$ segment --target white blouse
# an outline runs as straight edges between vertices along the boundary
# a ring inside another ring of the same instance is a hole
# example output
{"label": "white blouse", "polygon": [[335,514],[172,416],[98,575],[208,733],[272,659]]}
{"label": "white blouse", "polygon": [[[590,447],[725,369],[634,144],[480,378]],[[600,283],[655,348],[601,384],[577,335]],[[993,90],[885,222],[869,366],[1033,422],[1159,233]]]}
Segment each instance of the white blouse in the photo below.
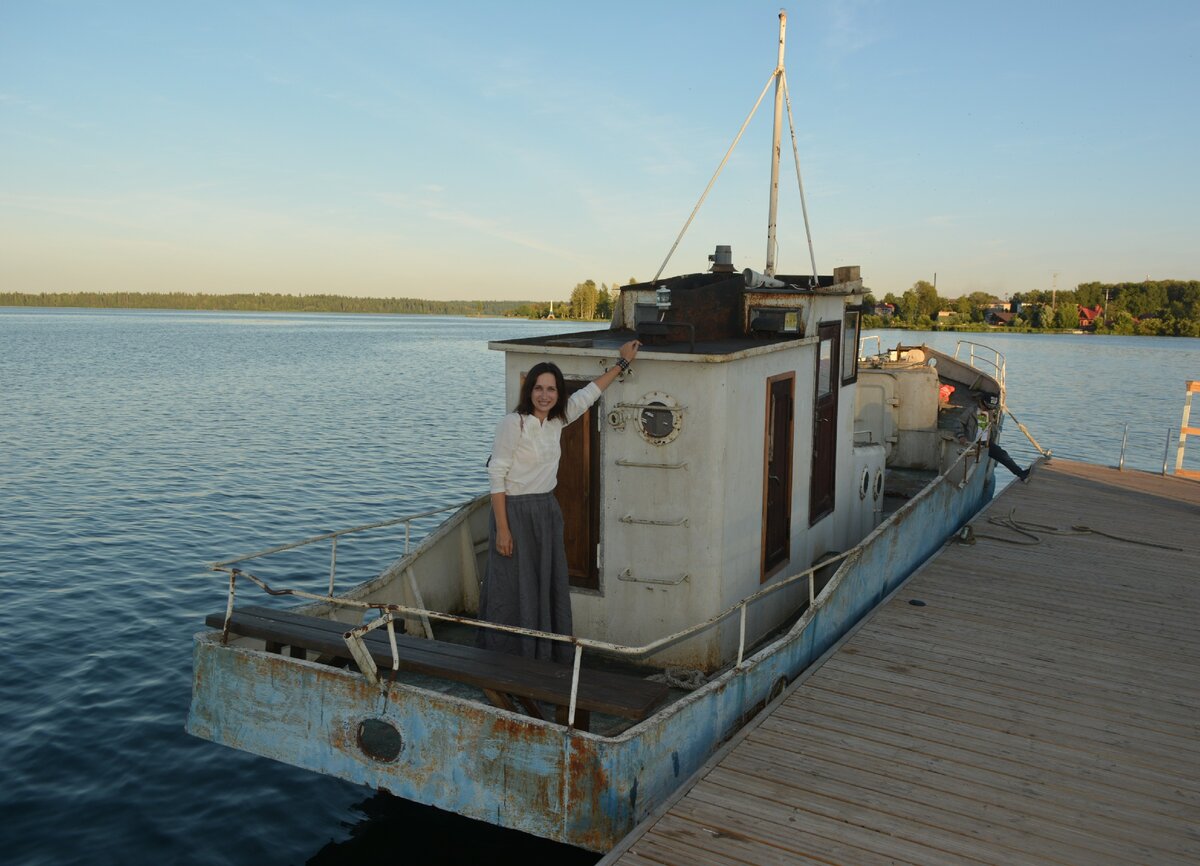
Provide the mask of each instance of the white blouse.
{"label": "white blouse", "polygon": [[560,440],[562,428],[580,418],[601,396],[601,389],[593,382],[571,394],[567,402],[565,419],[547,419],[544,423],[532,415],[524,416],[514,412],[503,417],[497,426],[493,450],[488,465],[491,493],[503,493],[514,495],[552,492],[556,485],[558,467],[561,455]]}

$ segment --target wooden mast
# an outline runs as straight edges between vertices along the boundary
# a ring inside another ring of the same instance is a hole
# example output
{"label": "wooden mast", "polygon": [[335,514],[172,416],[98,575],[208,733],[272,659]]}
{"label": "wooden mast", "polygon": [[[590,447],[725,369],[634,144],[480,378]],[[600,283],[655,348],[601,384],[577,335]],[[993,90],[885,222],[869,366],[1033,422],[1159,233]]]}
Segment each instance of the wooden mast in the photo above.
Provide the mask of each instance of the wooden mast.
{"label": "wooden mast", "polygon": [[779,181],[779,169],[783,98],[783,79],[786,23],[786,12],[782,9],[779,14],[779,34],[777,66],[775,72],[775,95],[770,194],[768,228],[767,252],[764,273],[769,277],[775,276],[776,227]]}

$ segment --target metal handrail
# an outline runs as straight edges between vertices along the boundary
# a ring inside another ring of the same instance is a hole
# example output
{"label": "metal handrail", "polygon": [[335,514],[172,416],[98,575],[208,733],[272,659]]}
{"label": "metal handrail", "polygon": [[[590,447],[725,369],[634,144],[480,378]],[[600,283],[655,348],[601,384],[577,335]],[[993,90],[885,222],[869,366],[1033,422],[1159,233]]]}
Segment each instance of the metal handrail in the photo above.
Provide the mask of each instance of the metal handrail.
{"label": "metal handrail", "polygon": [[586,648],[620,656],[641,657],[663,649],[716,626],[736,612],[740,615],[739,640],[736,667],[743,665],[745,650],[745,617],[748,606],[803,579],[807,579],[809,607],[816,603],[815,576],[817,571],[855,555],[863,548],[865,540],[845,552],[831,556],[804,570],[788,576],[747,596],[706,620],[639,646],[633,646],[500,624],[422,608],[390,603],[370,603],[328,595],[324,596],[297,589],[274,589],[259,577],[237,568],[227,568],[214,563],[211,570],[229,573],[229,588],[222,640],[227,642],[233,610],[237,579],[243,576],[271,595],[287,595],[351,608],[380,610],[381,617],[346,631],[343,637],[362,674],[373,684],[382,684],[377,667],[362,637],[379,626],[388,628],[393,658],[393,669],[399,669],[399,656],[392,623],[398,618],[416,616],[573,645],[575,650],[570,703],[568,707],[568,725],[573,725],[576,707],[581,653]]}
{"label": "metal handrail", "polygon": [[[986,345],[960,339],[956,344],[954,359],[960,360],[960,352],[964,346],[970,347],[969,354],[967,361],[968,365],[975,369],[981,369],[977,361],[990,367],[995,373],[995,378],[1003,391],[1005,387],[1006,361],[1003,354],[992,347]],[[976,348],[992,353],[993,358],[988,358],[975,352]]]}
{"label": "metal handrail", "polygon": [[276,553],[294,549],[325,540],[331,540],[329,596],[333,595],[335,583],[337,548],[337,541],[340,536],[401,524],[405,527],[404,555],[409,554],[412,521],[421,519],[449,511],[461,509],[471,503],[466,502],[429,510],[415,514],[329,532],[217,562],[206,563],[206,567],[212,571],[219,571],[232,574],[229,567],[239,563]]}

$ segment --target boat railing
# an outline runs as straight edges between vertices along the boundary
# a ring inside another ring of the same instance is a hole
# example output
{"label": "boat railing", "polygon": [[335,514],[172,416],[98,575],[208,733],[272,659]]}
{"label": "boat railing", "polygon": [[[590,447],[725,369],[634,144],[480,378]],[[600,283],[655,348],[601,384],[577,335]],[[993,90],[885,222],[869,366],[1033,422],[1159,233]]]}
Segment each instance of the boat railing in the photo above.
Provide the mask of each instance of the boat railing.
{"label": "boat railing", "polygon": [[424,511],[419,513],[324,533],[217,562],[207,563],[209,570],[230,573],[241,570],[232,568],[232,566],[273,554],[295,549],[326,540],[331,540],[329,588],[329,597],[333,596],[335,585],[338,539],[343,536],[403,524],[404,528],[404,555],[410,552],[411,530],[413,522],[439,514],[460,509],[471,503],[466,502]]}
{"label": "boat railing", "polygon": [[739,634],[735,669],[745,662],[747,610],[753,604],[801,581],[807,581],[809,607],[817,603],[816,573],[855,554],[864,546],[862,542],[846,551],[825,558],[808,568],[783,578],[743,598],[708,619],[642,645],[634,646],[501,624],[424,608],[391,603],[369,602],[333,595],[332,564],[330,592],[324,595],[295,588],[279,588],[237,565],[247,561],[329,539],[335,543],[338,536],[404,523],[471,505],[466,503],[425,511],[421,513],[323,534],[210,564],[210,570],[227,573],[229,577],[223,640],[227,640],[239,578],[248,580],[270,595],[285,595],[341,607],[380,611],[380,617],[344,632],[343,637],[362,674],[372,683],[382,684],[378,668],[363,640],[365,635],[379,627],[387,630],[392,653],[392,670],[398,670],[400,663],[395,634],[395,620],[416,617],[455,623],[573,645],[574,655],[570,703],[568,707],[568,725],[574,724],[582,652],[584,648],[610,655],[640,658],[671,646],[719,625],[736,613],[739,617]]}
{"label": "boat railing", "polygon": [[[1002,353],[992,347],[969,341],[959,340],[956,345],[954,356],[955,360],[963,360],[973,368],[988,374],[998,382],[1003,392],[1005,385],[1006,362]],[[960,357],[965,347],[967,351],[966,357]]]}
{"label": "boat railing", "polygon": [[[874,334],[862,336],[859,346],[859,358],[864,359],[881,355],[883,354],[882,344],[880,335]],[[876,349],[874,355],[868,354],[866,347],[869,341],[874,341]]]}

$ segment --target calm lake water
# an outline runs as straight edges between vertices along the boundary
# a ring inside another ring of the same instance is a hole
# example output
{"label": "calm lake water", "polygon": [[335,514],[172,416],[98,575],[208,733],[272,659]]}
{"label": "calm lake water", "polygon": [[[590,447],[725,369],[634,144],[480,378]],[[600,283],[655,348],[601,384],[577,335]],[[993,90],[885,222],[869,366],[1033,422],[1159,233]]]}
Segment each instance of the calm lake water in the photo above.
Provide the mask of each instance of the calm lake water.
{"label": "calm lake water", "polygon": [[[1,851],[10,863],[86,864],[131,862],[265,864],[360,862],[399,852],[416,863],[454,863],[494,856],[498,847],[518,848],[531,862],[588,863],[595,857],[473,823],[189,737],[182,730],[189,702],[192,635],[224,602],[225,584],[201,563],[321,532],[464,501],[486,488],[484,465],[495,421],[503,411],[502,356],[485,348],[488,340],[524,337],[578,325],[483,319],[170,312],[0,309],[0,633],[7,656],[0,670]],[[1178,429],[1186,379],[1200,377],[1200,339],[965,334],[1006,354],[1011,408],[1044,446],[1059,456],[1116,465],[1124,424],[1130,424],[1126,466],[1159,471],[1169,430]],[[399,536],[338,545],[338,573],[347,582],[369,576],[397,555]],[[288,560],[294,574],[327,572],[328,547]],[[1022,464],[1034,451],[1011,424],[1004,441]],[[953,350],[956,334],[908,334],[907,339]],[[1200,469],[1200,441],[1186,464]],[[884,331],[885,347],[905,336]]]}

